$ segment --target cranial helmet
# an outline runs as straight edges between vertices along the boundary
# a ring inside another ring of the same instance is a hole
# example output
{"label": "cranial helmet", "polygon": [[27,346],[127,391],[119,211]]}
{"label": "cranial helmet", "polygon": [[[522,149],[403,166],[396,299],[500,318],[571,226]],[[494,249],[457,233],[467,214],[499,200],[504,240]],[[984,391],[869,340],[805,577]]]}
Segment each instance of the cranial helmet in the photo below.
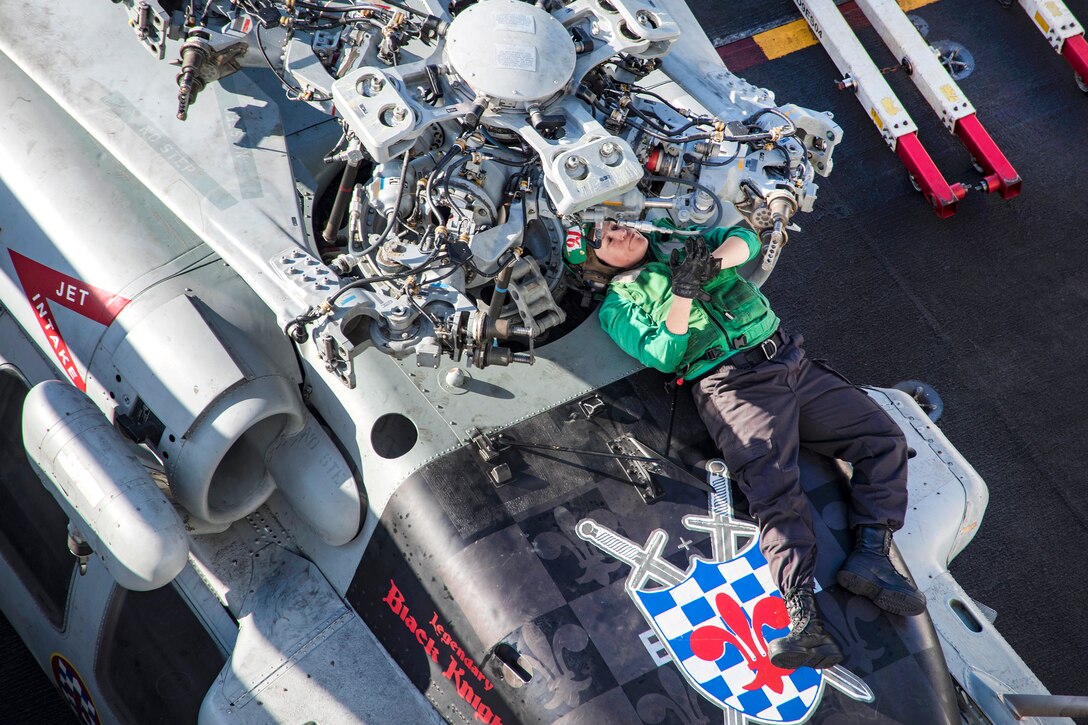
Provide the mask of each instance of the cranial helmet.
{"label": "cranial helmet", "polygon": [[607,287],[613,276],[624,270],[607,264],[598,258],[594,250],[600,246],[599,240],[594,244],[596,230],[594,222],[568,228],[564,251],[564,258],[568,266],[587,288],[596,291],[602,291]]}

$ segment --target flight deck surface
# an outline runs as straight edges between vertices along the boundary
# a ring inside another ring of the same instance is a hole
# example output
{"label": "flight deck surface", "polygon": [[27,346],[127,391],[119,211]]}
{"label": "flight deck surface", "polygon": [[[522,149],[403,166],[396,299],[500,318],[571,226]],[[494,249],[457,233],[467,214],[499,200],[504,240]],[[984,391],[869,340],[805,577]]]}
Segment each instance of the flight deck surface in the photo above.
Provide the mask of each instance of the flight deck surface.
{"label": "flight deck surface", "polygon": [[[1088,470],[1088,429],[1082,411],[1088,408],[1082,361],[1088,342],[1088,259],[1076,246],[1088,225],[1086,205],[1088,97],[1077,89],[1066,61],[1052,51],[1018,6],[1005,10],[994,0],[912,2],[929,29],[927,40],[961,42],[975,58],[975,71],[958,83],[978,109],[978,116],[1024,179],[1022,195],[1009,201],[971,191],[952,218],[939,220],[910,184],[906,172],[851,94],[836,91],[837,70],[820,45],[791,50],[787,45],[759,45],[732,69],[754,84],[772,89],[780,100],[831,111],[847,133],[814,211],[799,220],[804,232],[793,235],[776,273],[764,288],[789,330],[804,333],[811,356],[828,359],[851,380],[884,387],[909,378],[934,385],[946,404],[940,428],[987,481],[991,499],[980,533],[950,568],[969,595],[998,612],[997,627],[1048,688],[1055,694],[1088,694],[1088,637],[1076,617],[1088,591],[1088,503],[1080,495]],[[728,54],[730,46],[800,17],[789,0],[730,2],[688,0],[712,39]],[[968,153],[940,124],[901,70],[885,75],[919,126],[921,139],[949,181],[978,181]],[[1,688],[5,722],[60,722],[67,708],[49,697],[45,678],[36,693],[23,678],[35,668],[31,659],[4,654]],[[856,31],[879,67],[894,67],[896,62],[870,27]],[[1088,0],[1067,0],[1070,10],[1088,20]],[[18,642],[9,634],[3,651]]]}
{"label": "flight deck surface", "polygon": [[[929,24],[928,41],[953,40],[966,46],[978,65],[959,85],[979,110],[977,115],[1024,179],[1022,195],[1011,200],[970,192],[953,218],[939,220],[912,187],[906,172],[851,94],[836,91],[837,70],[821,46],[810,47],[737,71],[752,82],[809,107],[831,109],[847,134],[819,201],[765,288],[788,329],[804,333],[811,356],[827,358],[853,381],[886,387],[906,379],[919,379],[937,388],[946,406],[939,426],[988,483],[991,501],[978,536],[951,565],[951,572],[972,597],[997,611],[996,626],[1054,694],[1088,694],[1088,634],[1078,627],[1076,615],[1088,592],[1088,501],[1081,495],[1088,471],[1088,431],[1083,414],[1088,398],[1082,370],[1088,343],[1088,259],[1076,246],[1088,221],[1085,139],[1088,134],[1088,96],[1078,91],[1067,63],[1050,49],[1018,6],[1004,11],[996,1],[954,2],[944,0],[911,11]],[[920,128],[919,136],[949,181],[978,181],[968,153],[940,124],[902,71],[886,75]],[[896,64],[870,27],[856,31],[880,68]],[[699,16],[714,37],[734,37],[733,22],[718,13]],[[761,2],[758,17],[786,17],[792,2]],[[1068,3],[1078,17],[1088,16],[1088,2]]]}

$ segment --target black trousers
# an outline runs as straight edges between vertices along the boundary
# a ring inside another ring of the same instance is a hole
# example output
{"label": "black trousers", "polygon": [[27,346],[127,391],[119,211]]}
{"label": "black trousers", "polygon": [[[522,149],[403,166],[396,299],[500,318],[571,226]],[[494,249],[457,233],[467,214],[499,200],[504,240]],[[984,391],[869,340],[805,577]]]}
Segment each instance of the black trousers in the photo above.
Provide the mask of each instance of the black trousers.
{"label": "black trousers", "polygon": [[784,593],[793,588],[813,585],[816,553],[810,506],[801,486],[798,463],[799,446],[852,463],[850,525],[881,524],[897,529],[902,526],[907,504],[907,448],[903,432],[869,396],[831,370],[806,358],[801,335],[794,335],[772,360],[763,360],[747,370],[725,362],[698,381],[692,393],[700,414],[761,526],[761,547],[779,589]]}

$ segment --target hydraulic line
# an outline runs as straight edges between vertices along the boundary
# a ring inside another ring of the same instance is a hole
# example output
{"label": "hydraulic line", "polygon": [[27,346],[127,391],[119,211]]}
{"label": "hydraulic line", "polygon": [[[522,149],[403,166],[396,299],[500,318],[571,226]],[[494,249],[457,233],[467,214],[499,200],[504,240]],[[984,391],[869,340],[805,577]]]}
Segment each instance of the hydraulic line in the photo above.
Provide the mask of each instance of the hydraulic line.
{"label": "hydraulic line", "polygon": [[514,264],[511,262],[502,269],[495,281],[494,291],[491,298],[488,313],[489,320],[498,320],[507,295],[508,287],[511,278]]}
{"label": "hydraulic line", "polygon": [[[396,217],[402,200],[406,175],[410,152],[410,148],[405,153],[402,159],[401,170],[399,176],[397,195],[390,211],[385,218],[385,227],[376,241],[363,249],[357,256],[362,259],[375,250],[381,247],[387,239],[396,221]],[[362,239],[361,233],[359,238]]]}

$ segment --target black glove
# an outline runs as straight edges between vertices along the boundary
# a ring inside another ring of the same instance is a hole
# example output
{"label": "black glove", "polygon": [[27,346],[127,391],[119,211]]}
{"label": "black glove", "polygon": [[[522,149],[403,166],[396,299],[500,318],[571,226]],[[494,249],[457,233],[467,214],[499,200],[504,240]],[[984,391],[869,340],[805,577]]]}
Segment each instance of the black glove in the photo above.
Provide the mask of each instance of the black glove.
{"label": "black glove", "polygon": [[683,262],[678,248],[672,251],[669,264],[672,274],[672,291],[674,296],[710,301],[711,296],[701,288],[720,271],[720,261],[711,255],[703,240],[697,237],[689,237],[685,242]]}

